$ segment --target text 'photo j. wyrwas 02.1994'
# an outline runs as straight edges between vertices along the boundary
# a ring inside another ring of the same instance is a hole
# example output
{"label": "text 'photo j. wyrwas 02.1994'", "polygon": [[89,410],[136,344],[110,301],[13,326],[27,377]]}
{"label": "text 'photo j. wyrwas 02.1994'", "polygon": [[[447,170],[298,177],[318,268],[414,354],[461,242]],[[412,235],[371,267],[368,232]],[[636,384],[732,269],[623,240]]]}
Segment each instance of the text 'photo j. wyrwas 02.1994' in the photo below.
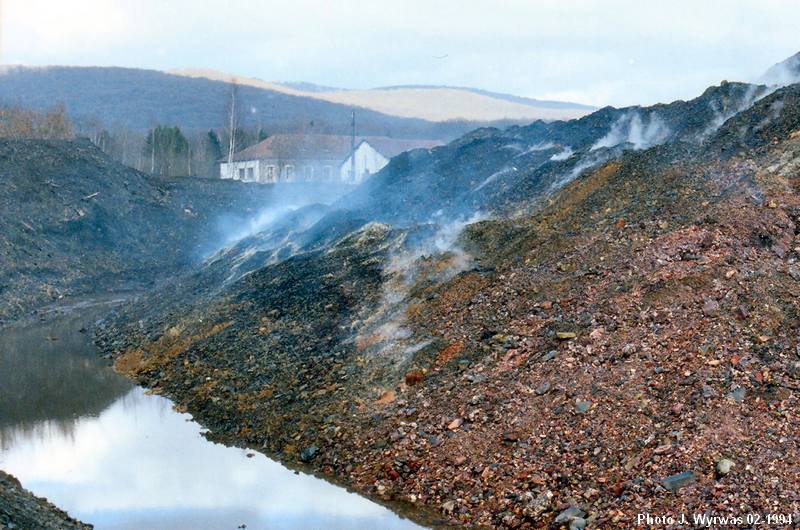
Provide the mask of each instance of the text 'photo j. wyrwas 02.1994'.
{"label": "text 'photo j. wyrwas 02.1994'", "polygon": [[795,0],[596,1],[312,0],[234,0],[0,0],[0,529],[196,530],[589,529],[785,529],[800,525],[800,198],[800,7]]}

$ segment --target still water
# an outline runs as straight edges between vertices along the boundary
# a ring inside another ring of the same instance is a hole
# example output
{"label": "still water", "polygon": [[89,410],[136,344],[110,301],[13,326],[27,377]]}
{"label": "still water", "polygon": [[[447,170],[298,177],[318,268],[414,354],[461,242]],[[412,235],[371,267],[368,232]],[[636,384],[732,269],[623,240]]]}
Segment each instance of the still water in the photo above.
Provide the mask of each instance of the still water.
{"label": "still water", "polygon": [[0,331],[0,468],[16,476],[28,490],[45,497],[74,516],[101,529],[163,529],[176,530],[235,529],[246,525],[246,529],[401,529],[420,528],[383,507],[312,476],[295,473],[257,453],[212,443],[200,435],[202,428],[187,415],[175,412],[169,399],[148,394],[114,372],[98,359],[87,333],[79,331],[90,316],[85,309],[47,323]]}

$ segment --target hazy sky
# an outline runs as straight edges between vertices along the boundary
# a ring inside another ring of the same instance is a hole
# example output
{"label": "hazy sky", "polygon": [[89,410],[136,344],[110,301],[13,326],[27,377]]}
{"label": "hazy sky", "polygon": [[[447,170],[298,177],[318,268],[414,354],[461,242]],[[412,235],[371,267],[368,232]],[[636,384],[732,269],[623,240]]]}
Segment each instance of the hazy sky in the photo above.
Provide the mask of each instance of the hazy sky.
{"label": "hazy sky", "polygon": [[441,84],[469,86],[539,98],[570,100],[598,105],[648,103],[691,97],[721,80],[752,80],[774,63],[800,51],[800,0],[674,0],[666,1],[626,0],[486,0],[289,0],[285,1],[227,0],[2,0],[2,62],[9,64],[115,65],[159,69],[206,67],[269,80],[302,81],[353,88],[408,84]]}

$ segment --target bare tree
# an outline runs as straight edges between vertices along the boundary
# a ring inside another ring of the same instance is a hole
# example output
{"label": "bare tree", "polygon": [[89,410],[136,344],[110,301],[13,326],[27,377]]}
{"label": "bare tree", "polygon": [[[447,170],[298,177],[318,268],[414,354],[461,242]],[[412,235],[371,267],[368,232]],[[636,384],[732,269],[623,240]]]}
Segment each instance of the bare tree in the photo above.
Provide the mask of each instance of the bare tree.
{"label": "bare tree", "polygon": [[59,105],[51,111],[35,111],[21,108],[0,105],[0,137],[21,138],[68,139],[74,137],[74,128],[67,116],[63,105]]}

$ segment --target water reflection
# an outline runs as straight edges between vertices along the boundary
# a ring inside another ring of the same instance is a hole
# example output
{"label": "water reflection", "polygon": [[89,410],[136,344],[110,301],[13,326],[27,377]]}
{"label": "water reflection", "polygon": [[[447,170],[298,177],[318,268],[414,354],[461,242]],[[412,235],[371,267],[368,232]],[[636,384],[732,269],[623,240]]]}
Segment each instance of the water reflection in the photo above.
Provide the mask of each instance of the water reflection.
{"label": "water reflection", "polygon": [[46,323],[4,330],[0,334],[0,450],[16,444],[14,436],[49,436],[56,432],[69,437],[77,417],[95,416],[132,388],[133,384],[106,368],[94,350],[86,333],[81,331],[86,320],[101,315],[104,308],[92,308],[80,314],[72,313]]}
{"label": "water reflection", "polygon": [[[259,454],[248,459],[246,451],[210,443],[200,436],[200,428],[188,415],[175,413],[169,401],[132,386],[95,360],[85,337],[75,331],[74,324],[61,330],[58,342],[45,339],[52,329],[31,329],[6,332],[0,337],[0,401],[2,408],[0,467],[18,477],[26,487],[100,529],[183,529],[254,528],[418,528],[380,506],[308,475],[297,475]],[[6,370],[17,370],[15,377]]]}

